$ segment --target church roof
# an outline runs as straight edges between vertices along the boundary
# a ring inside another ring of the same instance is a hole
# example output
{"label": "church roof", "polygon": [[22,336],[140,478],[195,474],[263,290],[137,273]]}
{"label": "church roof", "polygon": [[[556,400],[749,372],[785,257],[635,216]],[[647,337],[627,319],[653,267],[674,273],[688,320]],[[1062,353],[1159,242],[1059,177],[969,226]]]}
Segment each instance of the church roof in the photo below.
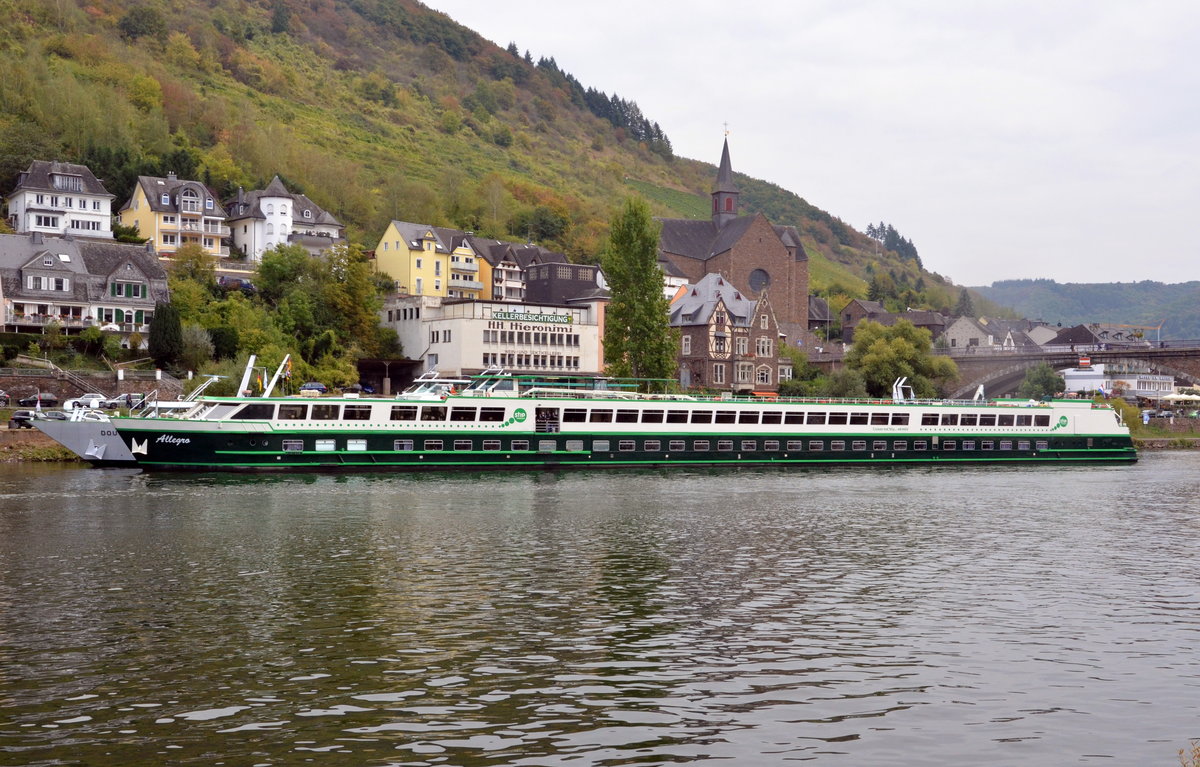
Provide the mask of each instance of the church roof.
{"label": "church roof", "polygon": [[723,149],[717,176],[713,191],[714,192],[738,193],[738,190],[733,180],[729,150],[728,139],[726,138],[724,142]]}

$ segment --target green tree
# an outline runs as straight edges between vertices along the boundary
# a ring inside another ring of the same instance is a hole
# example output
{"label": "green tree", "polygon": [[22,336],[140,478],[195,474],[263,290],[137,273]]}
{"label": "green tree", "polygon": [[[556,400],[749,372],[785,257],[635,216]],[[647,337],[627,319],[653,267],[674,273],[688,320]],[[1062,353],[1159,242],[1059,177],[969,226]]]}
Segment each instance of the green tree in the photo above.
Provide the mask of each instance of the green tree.
{"label": "green tree", "polygon": [[621,377],[673,378],[676,370],[677,333],[668,324],[669,304],[663,293],[661,271],[657,264],[657,249],[660,227],[651,217],[648,205],[642,198],[629,197],[613,216],[603,262],[612,298],[606,312],[604,338],[606,363],[611,374]]}
{"label": "green tree", "polygon": [[160,302],[156,304],[154,315],[149,328],[149,354],[160,368],[166,368],[178,360],[183,350],[182,330],[179,313],[172,304]]}
{"label": "green tree", "polygon": [[975,313],[972,299],[968,290],[964,286],[959,294],[958,299],[953,311],[953,315],[957,317],[974,317]]}
{"label": "green tree", "polygon": [[217,258],[197,243],[188,243],[179,247],[171,260],[171,275],[176,278],[189,279],[205,285],[215,284]]}
{"label": "green tree", "polygon": [[111,225],[114,238],[118,242],[138,244],[144,244],[148,239],[140,236],[139,228],[136,223],[129,226],[124,225],[114,218]]}
{"label": "green tree", "polygon": [[200,371],[204,365],[213,359],[214,351],[214,346],[208,331],[199,325],[190,323],[182,326],[181,334],[182,348],[180,362],[186,370]]}
{"label": "green tree", "polygon": [[846,367],[859,373],[865,382],[868,393],[872,396],[886,396],[891,393],[892,385],[897,378],[906,377],[918,397],[936,397],[945,385],[957,378],[957,367],[949,357],[936,355],[932,351],[931,333],[927,330],[917,328],[907,320],[901,320],[890,328],[869,320],[856,326],[854,343],[845,358]]}
{"label": "green tree", "polygon": [[1042,362],[1029,369],[1018,389],[1018,395],[1023,398],[1038,400],[1052,396],[1065,390],[1065,379],[1054,370],[1048,363]]}
{"label": "green tree", "polygon": [[135,40],[141,37],[148,36],[163,39],[167,33],[167,24],[161,12],[156,8],[146,5],[139,5],[132,8],[118,21],[117,26],[122,35],[128,39]]}

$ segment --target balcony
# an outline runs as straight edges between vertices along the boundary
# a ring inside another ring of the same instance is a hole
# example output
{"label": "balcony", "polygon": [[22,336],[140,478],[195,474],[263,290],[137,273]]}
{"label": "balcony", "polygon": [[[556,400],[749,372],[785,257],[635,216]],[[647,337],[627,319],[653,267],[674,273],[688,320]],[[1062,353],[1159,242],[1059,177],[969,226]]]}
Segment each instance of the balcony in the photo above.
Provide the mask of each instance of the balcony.
{"label": "balcony", "polygon": [[468,263],[464,261],[451,261],[450,266],[451,272],[462,272],[466,273],[477,274],[479,270],[478,262],[473,260],[472,262]]}
{"label": "balcony", "polygon": [[476,280],[465,278],[452,274],[449,283],[449,287],[470,290],[482,290],[484,287],[483,283]]}
{"label": "balcony", "polygon": [[160,230],[166,232],[194,233],[222,237],[228,237],[231,233],[230,228],[225,225],[192,221],[180,221],[180,222],[160,224]]}
{"label": "balcony", "polygon": [[66,316],[36,314],[32,315],[18,314],[11,312],[6,312],[5,317],[5,325],[19,325],[45,327],[53,322],[64,328],[84,328],[94,323],[90,318]]}

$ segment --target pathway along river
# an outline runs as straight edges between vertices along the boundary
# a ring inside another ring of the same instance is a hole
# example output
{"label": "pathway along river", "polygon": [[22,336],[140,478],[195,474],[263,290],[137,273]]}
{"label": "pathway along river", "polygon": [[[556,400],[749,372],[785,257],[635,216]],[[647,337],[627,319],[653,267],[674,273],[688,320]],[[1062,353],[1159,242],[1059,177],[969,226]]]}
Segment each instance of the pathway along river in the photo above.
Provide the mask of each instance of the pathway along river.
{"label": "pathway along river", "polygon": [[18,466],[0,467],[0,765],[652,765],[723,760],[726,764],[963,765],[1172,765],[1200,725],[1200,453],[1163,453],[1132,466],[571,474],[224,477]]}

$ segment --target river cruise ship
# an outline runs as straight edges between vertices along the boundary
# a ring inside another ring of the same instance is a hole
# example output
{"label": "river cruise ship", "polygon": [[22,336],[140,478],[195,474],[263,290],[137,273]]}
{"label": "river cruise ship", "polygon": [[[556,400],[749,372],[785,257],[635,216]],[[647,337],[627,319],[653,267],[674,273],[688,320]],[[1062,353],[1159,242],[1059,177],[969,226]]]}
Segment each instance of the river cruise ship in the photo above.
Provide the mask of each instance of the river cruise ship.
{"label": "river cruise ship", "polygon": [[618,389],[540,385],[502,374],[454,381],[428,376],[395,398],[335,397],[202,397],[182,412],[154,417],[139,414],[37,425],[95,465],[135,465],[146,470],[199,470],[286,471],[309,470],[467,470],[701,466],[801,466],[841,464],[1131,462],[1138,458],[1127,428],[1113,408],[1087,400],[922,401],[904,397],[899,381],[892,399],[781,399],[642,394]]}

